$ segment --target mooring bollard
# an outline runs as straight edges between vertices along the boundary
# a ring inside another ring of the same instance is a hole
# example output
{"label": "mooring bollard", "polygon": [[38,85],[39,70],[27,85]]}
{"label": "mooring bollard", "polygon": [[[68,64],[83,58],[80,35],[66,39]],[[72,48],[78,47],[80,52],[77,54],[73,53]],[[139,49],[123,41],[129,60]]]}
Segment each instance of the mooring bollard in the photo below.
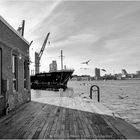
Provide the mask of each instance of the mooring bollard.
{"label": "mooring bollard", "polygon": [[[92,91],[95,92],[97,92],[98,96],[98,102],[100,102],[100,91],[99,86],[95,85],[92,85],[90,88],[90,96],[89,96],[92,100]],[[96,89],[94,89],[92,88],[96,87]]]}

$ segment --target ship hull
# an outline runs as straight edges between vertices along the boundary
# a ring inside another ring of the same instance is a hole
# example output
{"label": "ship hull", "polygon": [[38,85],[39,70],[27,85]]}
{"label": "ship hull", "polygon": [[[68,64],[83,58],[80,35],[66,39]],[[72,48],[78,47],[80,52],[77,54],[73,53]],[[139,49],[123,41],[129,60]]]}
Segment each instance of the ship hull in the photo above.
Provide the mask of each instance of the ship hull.
{"label": "ship hull", "polygon": [[31,89],[44,89],[59,90],[61,88],[66,89],[67,87],[68,80],[70,79],[74,71],[75,70],[59,70],[61,71],[57,71],[45,73],[40,73],[33,76],[31,76]]}

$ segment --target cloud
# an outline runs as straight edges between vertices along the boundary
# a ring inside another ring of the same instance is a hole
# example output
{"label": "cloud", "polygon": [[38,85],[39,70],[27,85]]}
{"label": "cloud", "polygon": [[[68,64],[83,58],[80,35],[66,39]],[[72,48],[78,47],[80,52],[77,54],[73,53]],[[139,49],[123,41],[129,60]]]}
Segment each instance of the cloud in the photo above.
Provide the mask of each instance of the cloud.
{"label": "cloud", "polygon": [[[30,36],[34,37],[33,38],[33,39],[37,38],[37,35],[34,35],[32,32],[36,29],[38,24],[45,18],[51,14],[51,13],[55,8],[55,7],[61,3],[61,0],[55,1],[56,0],[38,1],[30,1],[28,0],[24,1],[20,0],[22,1],[6,1],[2,2],[0,7],[0,11],[3,17],[10,23],[12,23],[12,26],[16,29],[17,29],[22,20],[25,19],[26,21],[26,26],[25,31],[29,31],[27,32],[29,33],[25,34],[27,38],[31,38]],[[10,17],[12,18],[9,18]]]}
{"label": "cloud", "polygon": [[[78,74],[78,67],[82,67],[81,66],[80,62],[90,58],[94,61],[89,65],[93,68],[96,67],[103,67],[106,69],[111,69],[115,68],[116,70],[120,71],[121,67],[126,66],[131,72],[134,68],[140,69],[139,55],[140,47],[139,49],[140,43],[139,41],[140,37],[140,15],[139,17],[140,9],[140,2],[135,2],[105,1],[63,1],[47,0],[37,1],[22,0],[20,1],[3,1],[0,5],[0,11],[3,17],[16,28],[17,28],[21,20],[24,19],[26,20],[25,37],[27,37],[27,40],[34,40],[33,49],[39,51],[48,32],[50,32],[49,40],[52,44],[50,46],[46,46],[42,59],[42,63],[44,70],[54,57],[56,59],[59,61],[58,57],[61,49],[64,51],[65,59],[65,63],[76,68]],[[44,60],[47,63],[43,63]]]}

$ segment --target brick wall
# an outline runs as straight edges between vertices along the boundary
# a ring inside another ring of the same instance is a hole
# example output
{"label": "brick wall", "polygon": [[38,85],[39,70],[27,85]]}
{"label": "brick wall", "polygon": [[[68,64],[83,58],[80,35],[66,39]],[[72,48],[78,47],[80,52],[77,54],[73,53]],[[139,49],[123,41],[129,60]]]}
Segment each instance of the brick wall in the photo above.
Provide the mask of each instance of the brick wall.
{"label": "brick wall", "polygon": [[1,117],[4,113],[4,97],[2,96],[0,96],[0,115]]}
{"label": "brick wall", "polygon": [[[3,96],[7,99],[5,100],[10,102],[9,103],[12,110],[13,109],[16,107],[17,107],[23,103],[27,102],[30,98],[30,91],[29,74],[29,70],[28,73],[28,89],[24,89],[24,60],[28,58],[29,50],[29,45],[22,39],[10,29],[1,21],[0,22],[0,48],[2,51],[2,80],[8,80],[9,82],[8,91],[6,92],[5,93],[2,89],[1,96]],[[17,56],[21,54],[22,56],[22,58],[20,60],[18,56],[18,91],[14,92],[13,89],[13,83],[12,64],[12,56],[13,52],[15,55],[15,52]],[[3,104],[4,100],[1,99],[2,101],[0,105],[1,111],[4,106]]]}

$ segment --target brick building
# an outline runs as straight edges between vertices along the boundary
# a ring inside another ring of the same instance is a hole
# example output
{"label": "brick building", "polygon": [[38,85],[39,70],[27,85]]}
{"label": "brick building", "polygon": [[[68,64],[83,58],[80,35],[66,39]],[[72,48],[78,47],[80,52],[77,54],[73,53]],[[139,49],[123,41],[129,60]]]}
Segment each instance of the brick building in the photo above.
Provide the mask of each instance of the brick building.
{"label": "brick building", "polygon": [[16,108],[22,104],[28,101],[30,101],[31,97],[30,92],[30,87],[29,68],[29,43],[12,27],[0,16],[0,116],[2,116],[6,111],[11,110]]}

